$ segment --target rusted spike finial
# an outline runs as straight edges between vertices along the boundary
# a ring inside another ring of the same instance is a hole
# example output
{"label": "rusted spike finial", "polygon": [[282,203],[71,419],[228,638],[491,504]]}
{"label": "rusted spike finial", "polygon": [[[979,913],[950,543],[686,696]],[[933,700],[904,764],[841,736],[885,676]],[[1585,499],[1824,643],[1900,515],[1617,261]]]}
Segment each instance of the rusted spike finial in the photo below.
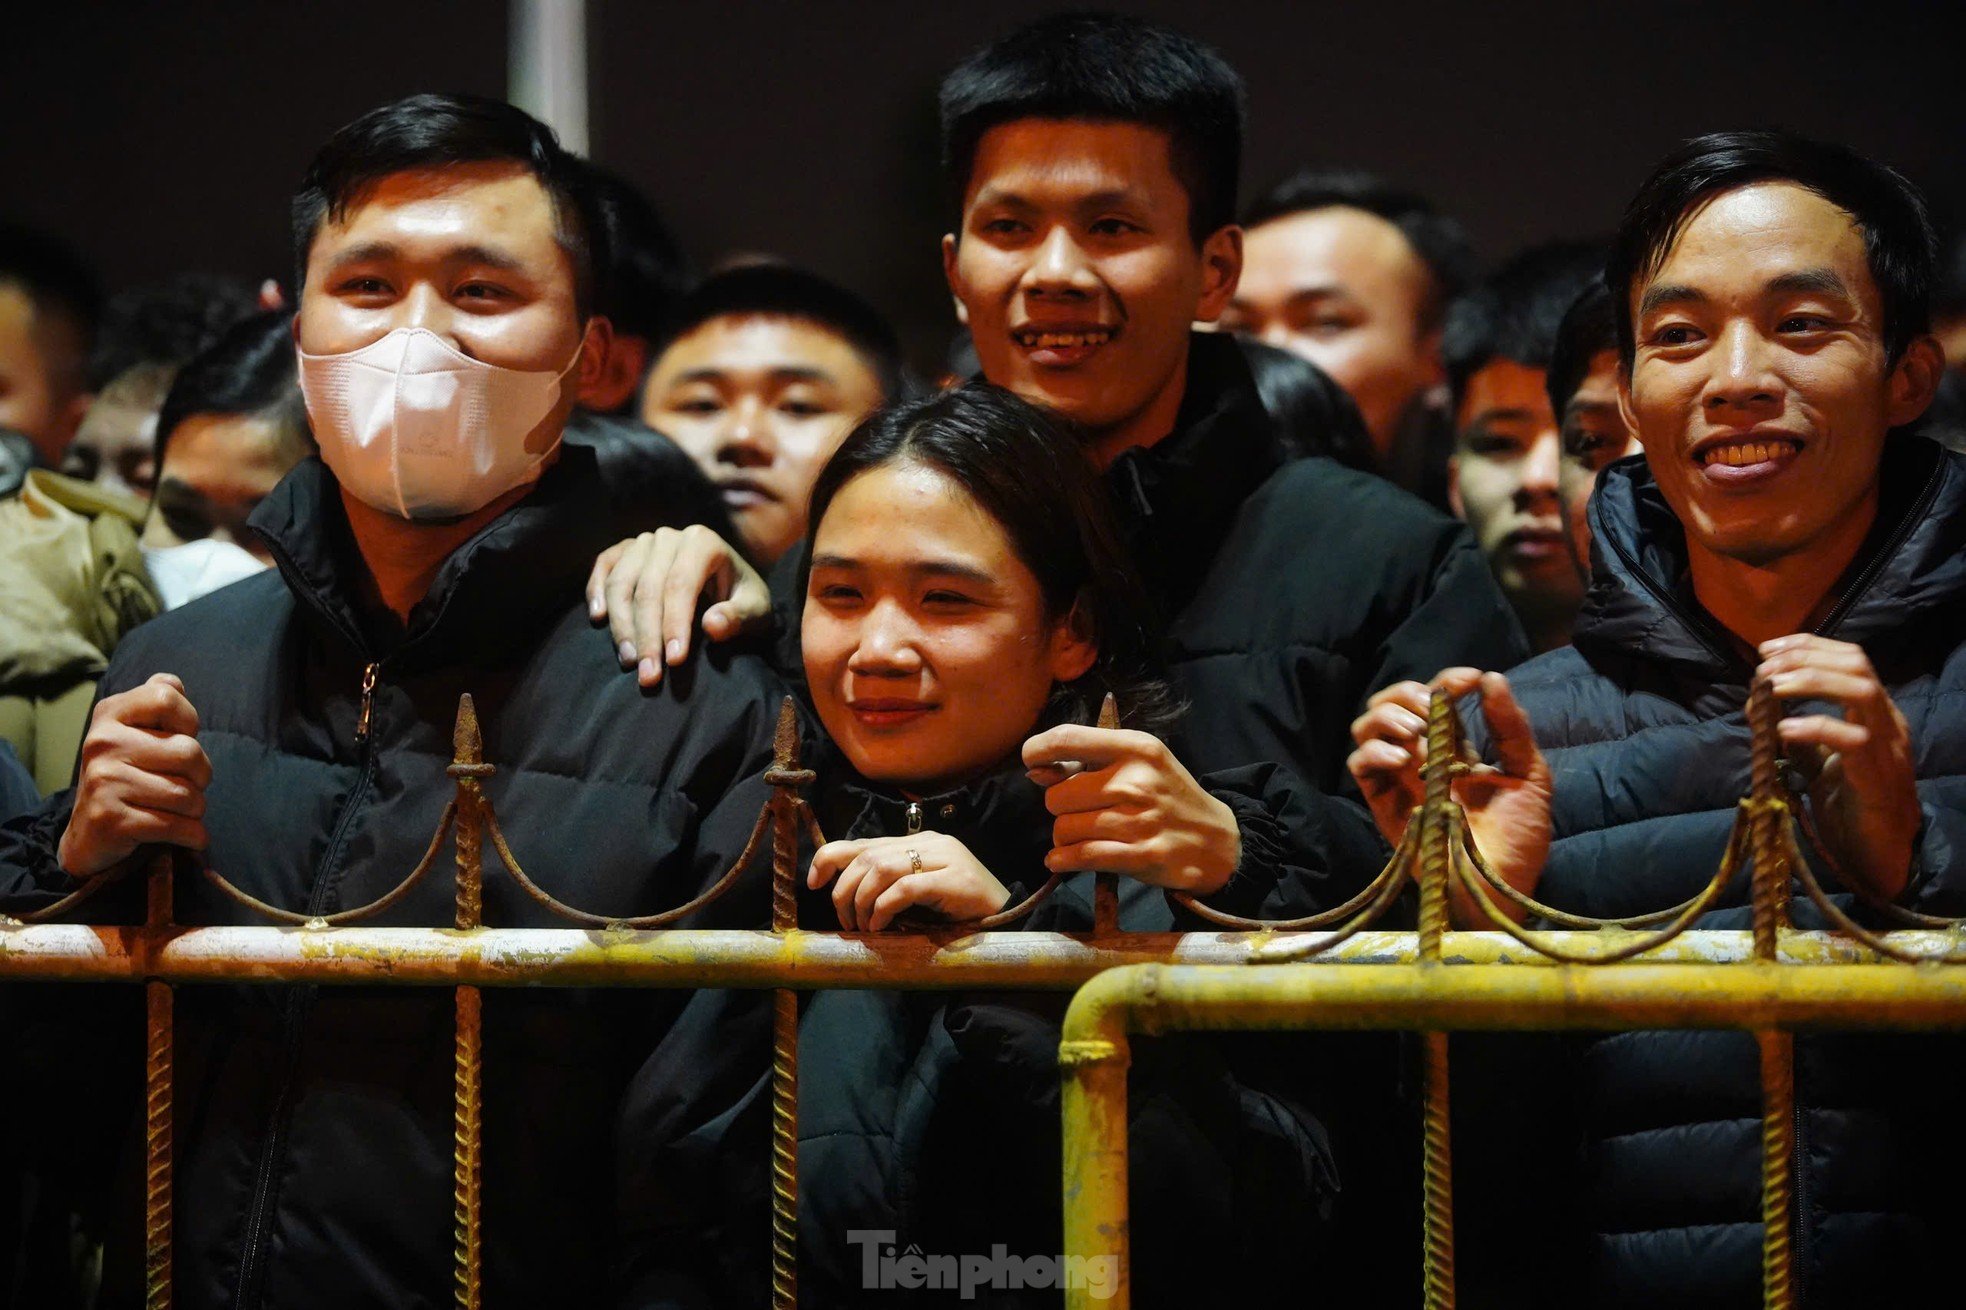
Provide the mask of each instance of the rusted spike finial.
{"label": "rusted spike finial", "polygon": [[1115,695],[1110,692],[1104,698],[1096,726],[1103,730],[1115,730],[1121,727],[1121,719]]}
{"label": "rusted spike finial", "polygon": [[468,692],[460,695],[459,707],[453,734],[454,764],[479,764],[483,762],[482,739],[472,696]]}
{"label": "rusted spike finial", "polygon": [[797,768],[800,744],[797,717],[792,696],[788,695],[783,698],[777,721],[774,737],[774,764],[777,769],[788,770]]}

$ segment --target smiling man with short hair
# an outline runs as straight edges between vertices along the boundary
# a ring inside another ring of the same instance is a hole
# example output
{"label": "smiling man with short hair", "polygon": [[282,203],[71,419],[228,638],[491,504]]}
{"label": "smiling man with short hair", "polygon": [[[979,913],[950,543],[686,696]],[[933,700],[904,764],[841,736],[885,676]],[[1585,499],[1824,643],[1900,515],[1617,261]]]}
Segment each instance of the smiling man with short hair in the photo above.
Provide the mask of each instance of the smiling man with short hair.
{"label": "smiling man with short hair", "polygon": [[[1837,896],[1957,916],[1966,905],[1966,459],[1905,430],[1930,403],[1943,363],[1927,324],[1935,245],[1922,197],[1897,173],[1843,148],[1770,131],[1701,136],[1664,160],[1629,206],[1607,269],[1620,350],[1619,405],[1645,456],[1609,465],[1590,504],[1596,568],[1572,646],[1501,675],[1449,669],[1439,681],[1455,691],[1480,689],[1490,755],[1501,767],[1465,799],[1478,840],[1500,875],[1568,913],[1624,919],[1682,903],[1715,875],[1750,772],[1745,700],[1762,677],[1790,711],[1779,727],[1787,761],[1828,854],[1821,873]],[[1563,1193],[1583,1195],[1588,1282],[1565,1291],[1583,1304],[1749,1305],[1760,1297],[1757,1056],[1746,1033],[1632,1033],[1595,1041],[1575,1073],[1583,1172]],[[1924,1304],[1939,1285],[1959,1207],[1929,1162],[1932,1127],[1957,1109],[1961,1043],[1867,1035],[1797,1038],[1797,1275],[1810,1307]],[[1389,837],[1400,833],[1417,784],[1415,726],[1427,689],[1413,683],[1383,692],[1358,726],[1352,766]],[[1699,927],[1748,927],[1746,880],[1737,880]],[[1553,1089],[1530,1075],[1514,1099]],[[1800,926],[1817,918],[1797,891]]]}

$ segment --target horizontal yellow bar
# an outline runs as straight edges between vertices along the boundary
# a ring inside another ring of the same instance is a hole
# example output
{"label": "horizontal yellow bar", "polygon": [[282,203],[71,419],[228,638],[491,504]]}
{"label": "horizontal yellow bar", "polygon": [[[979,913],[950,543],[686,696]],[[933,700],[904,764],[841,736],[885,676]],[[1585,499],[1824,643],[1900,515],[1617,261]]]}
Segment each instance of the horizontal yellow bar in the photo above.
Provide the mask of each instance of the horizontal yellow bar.
{"label": "horizontal yellow bar", "polygon": [[[0,979],[312,982],[325,984],[860,988],[1005,987],[1068,991],[1119,965],[1235,966],[1231,972],[1255,978],[1384,972],[1327,966],[1412,964],[1418,951],[1413,933],[1362,932],[1310,963],[1256,964],[1268,949],[1315,934],[1205,932],[1130,935],[1093,942],[1075,935],[1010,931],[916,936],[714,930],[322,928],[247,926],[168,929],[151,936],[146,929],[45,924],[0,927]],[[1536,955],[1502,933],[1448,933],[1443,948],[1458,991],[1476,966],[1532,964],[1531,973],[1570,976],[1577,972]],[[1636,965],[1582,967],[1593,977],[1632,967],[1652,973],[1670,962],[1735,965],[1753,956],[1750,932],[1688,932]],[[1845,938],[1819,933],[1783,933],[1783,959],[1796,964],[1875,962],[1877,956]],[[1613,950],[1622,938],[1606,933],[1549,933],[1549,939],[1572,950]],[[1906,932],[1890,939],[1912,949],[1936,952],[1959,944],[1951,932]],[[1887,974],[1900,986],[1929,969],[1892,964]],[[1405,986],[1381,979],[1342,985],[1376,988]],[[1966,981],[1966,968],[1931,970]]]}

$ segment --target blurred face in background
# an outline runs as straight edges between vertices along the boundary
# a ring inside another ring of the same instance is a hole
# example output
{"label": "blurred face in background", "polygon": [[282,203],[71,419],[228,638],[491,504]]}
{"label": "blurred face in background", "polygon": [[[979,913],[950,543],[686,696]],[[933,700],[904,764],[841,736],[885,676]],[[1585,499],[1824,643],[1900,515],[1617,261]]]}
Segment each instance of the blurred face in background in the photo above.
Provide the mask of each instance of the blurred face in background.
{"label": "blurred face in background", "polygon": [[247,529],[246,522],[261,501],[306,453],[306,440],[286,427],[290,420],[279,414],[193,414],[180,421],[167,442],[152,504],[141,538],[146,547],[169,547],[207,540],[227,542],[270,564],[272,559],[261,537]]}
{"label": "blurred face in background", "polygon": [[155,439],[158,416],[176,370],[165,364],[140,364],[125,371],[104,387],[90,406],[75,437],[64,454],[61,469],[64,474],[116,491],[148,499],[156,485]]}
{"label": "blurred face in background", "polygon": [[811,487],[823,465],[852,427],[885,400],[878,374],[844,337],[808,319],[759,315],[715,317],[684,334],[664,349],[644,389],[641,416],[646,423],[676,441],[715,483],[752,559],[767,566],[804,538]]}
{"label": "blurred face in background", "polygon": [[0,280],[0,426],[20,432],[32,442],[44,464],[55,467],[81,421],[91,399],[82,385],[84,344],[79,333],[59,315],[42,314],[24,288]]}
{"label": "blurred face in background", "polygon": [[1560,416],[1561,453],[1558,476],[1559,493],[1574,560],[1583,578],[1590,572],[1590,529],[1587,509],[1600,470],[1614,460],[1639,451],[1639,445],[1626,426],[1618,407],[1618,357],[1615,350],[1605,350],[1592,357],[1586,374]]}
{"label": "blurred face in background", "polygon": [[1546,391],[1546,370],[1497,357],[1473,372],[1464,388],[1457,414],[1455,453],[1450,465],[1450,500],[1455,512],[1468,522],[1496,578],[1538,650],[1564,643],[1582,591],[1570,554],[1558,497],[1559,433]]}
{"label": "blurred face in background", "polygon": [[1353,396],[1381,458],[1391,449],[1403,418],[1429,391],[1444,384],[1438,326],[1432,322],[1434,286],[1431,273],[1396,225],[1381,217],[1347,206],[1332,206],[1280,217],[1251,228],[1246,234],[1243,272],[1222,327],[1297,353],[1320,367]]}

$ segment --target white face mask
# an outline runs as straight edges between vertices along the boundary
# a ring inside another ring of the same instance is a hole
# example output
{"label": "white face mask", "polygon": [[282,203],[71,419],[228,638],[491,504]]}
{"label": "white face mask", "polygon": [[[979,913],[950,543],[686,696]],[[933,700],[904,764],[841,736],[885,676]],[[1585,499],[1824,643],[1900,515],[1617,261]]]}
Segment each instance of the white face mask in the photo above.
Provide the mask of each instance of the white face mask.
{"label": "white face mask", "polygon": [[146,570],[166,611],[172,610],[231,583],[263,571],[267,565],[233,542],[213,537],[169,547],[141,546]]}
{"label": "white face mask", "polygon": [[563,381],[579,362],[580,353],[560,372],[514,370],[471,359],[425,328],[397,328],[367,347],[339,354],[313,355],[298,350],[300,384],[322,459],[351,494],[372,508],[410,520],[447,519],[473,513],[503,494],[538,479],[543,461],[557,448],[559,436],[544,450],[528,451],[527,440],[561,401]]}

